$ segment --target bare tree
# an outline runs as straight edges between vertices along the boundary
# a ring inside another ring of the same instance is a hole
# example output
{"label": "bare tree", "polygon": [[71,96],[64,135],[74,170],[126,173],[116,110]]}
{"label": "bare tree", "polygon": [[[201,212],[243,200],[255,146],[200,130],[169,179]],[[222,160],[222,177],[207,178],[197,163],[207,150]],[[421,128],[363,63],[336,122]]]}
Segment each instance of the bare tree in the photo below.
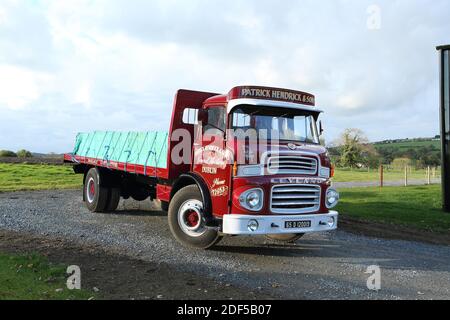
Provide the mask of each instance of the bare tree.
{"label": "bare tree", "polygon": [[332,144],[339,148],[340,154],[340,160],[339,158],[340,165],[348,167],[354,167],[360,164],[365,164],[364,157],[364,153],[370,152],[374,148],[367,148],[369,141],[368,139],[362,130],[357,128],[349,128],[344,130],[340,137]]}

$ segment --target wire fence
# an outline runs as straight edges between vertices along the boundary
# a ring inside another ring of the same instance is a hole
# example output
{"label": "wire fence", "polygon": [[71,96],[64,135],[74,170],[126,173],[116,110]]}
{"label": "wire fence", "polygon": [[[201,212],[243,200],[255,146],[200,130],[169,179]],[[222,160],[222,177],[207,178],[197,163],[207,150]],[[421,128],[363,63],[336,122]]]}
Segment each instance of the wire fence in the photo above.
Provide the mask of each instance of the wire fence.
{"label": "wire fence", "polygon": [[390,182],[395,181],[403,184],[406,186],[412,184],[431,184],[440,183],[441,175],[441,171],[440,167],[435,167],[417,168],[412,166],[396,167],[384,165],[376,169],[364,168],[365,169],[345,168],[336,168],[334,182],[369,182],[373,183],[375,182],[381,186],[384,186],[386,182]]}

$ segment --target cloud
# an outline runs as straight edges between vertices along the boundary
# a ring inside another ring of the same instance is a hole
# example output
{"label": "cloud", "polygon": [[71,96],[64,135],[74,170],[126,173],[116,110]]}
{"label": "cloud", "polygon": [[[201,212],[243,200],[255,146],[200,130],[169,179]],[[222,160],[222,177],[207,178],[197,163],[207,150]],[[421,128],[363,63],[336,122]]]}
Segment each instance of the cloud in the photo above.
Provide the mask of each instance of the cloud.
{"label": "cloud", "polygon": [[0,5],[0,115],[4,124],[0,128],[0,148],[18,149],[24,147],[39,152],[71,150],[75,132],[100,129],[121,130],[167,130],[171,111],[173,95],[178,88],[184,88],[226,93],[233,85],[256,84],[291,88],[315,93],[320,108],[326,111],[324,118],[327,140],[331,140],[346,127],[360,127],[374,140],[388,138],[437,134],[437,56],[434,47],[447,41],[450,22],[447,17],[450,7],[448,1],[436,0],[431,7],[427,1],[376,1],[381,13],[380,30],[367,29],[367,9],[373,1],[300,1],[279,2],[266,0],[255,1],[179,1],[169,0],[152,1],[138,0],[131,2],[116,0],[36,1],[4,0]]}
{"label": "cloud", "polygon": [[29,105],[31,103],[38,99],[41,93],[46,90],[49,90],[49,86],[52,79],[51,75],[45,74],[46,73],[34,72],[25,68],[8,65],[0,65],[0,104],[7,108],[14,109],[19,109]]}

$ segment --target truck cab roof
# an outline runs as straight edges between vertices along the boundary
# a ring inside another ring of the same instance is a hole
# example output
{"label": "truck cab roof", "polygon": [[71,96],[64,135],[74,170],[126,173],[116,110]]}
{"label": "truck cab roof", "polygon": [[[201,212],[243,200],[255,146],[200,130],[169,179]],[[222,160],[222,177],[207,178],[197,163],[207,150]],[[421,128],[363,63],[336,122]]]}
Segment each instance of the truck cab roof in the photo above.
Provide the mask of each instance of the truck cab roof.
{"label": "truck cab roof", "polygon": [[209,107],[221,105],[227,105],[227,112],[231,112],[235,106],[244,104],[251,105],[290,108],[321,113],[322,111],[315,108],[315,96],[309,93],[289,89],[257,86],[238,86],[231,89],[228,94],[216,95],[205,100],[204,107]]}

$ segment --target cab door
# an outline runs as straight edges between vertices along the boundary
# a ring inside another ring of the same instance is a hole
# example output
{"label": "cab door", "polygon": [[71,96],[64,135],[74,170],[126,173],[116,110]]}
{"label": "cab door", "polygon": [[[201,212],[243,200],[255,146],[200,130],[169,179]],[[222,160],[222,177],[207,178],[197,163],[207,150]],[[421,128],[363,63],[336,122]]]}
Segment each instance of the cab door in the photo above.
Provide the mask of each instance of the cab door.
{"label": "cab door", "polygon": [[229,212],[229,203],[231,190],[231,184],[232,152],[226,148],[226,132],[227,114],[225,106],[211,106],[204,109],[204,115],[202,125],[198,127],[195,138],[193,151],[194,155],[193,171],[203,177],[208,186],[211,197],[212,203],[213,214],[220,217]]}

